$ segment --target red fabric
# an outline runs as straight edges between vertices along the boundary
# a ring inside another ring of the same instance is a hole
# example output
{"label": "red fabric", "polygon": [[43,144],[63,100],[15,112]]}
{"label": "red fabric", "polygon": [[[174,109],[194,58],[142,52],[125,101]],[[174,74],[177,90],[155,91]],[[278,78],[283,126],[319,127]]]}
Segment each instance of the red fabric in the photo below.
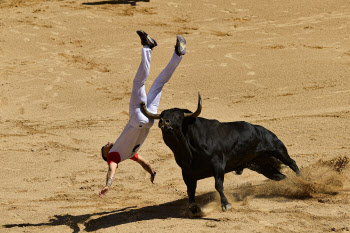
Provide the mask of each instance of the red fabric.
{"label": "red fabric", "polygon": [[137,152],[131,159],[135,161],[138,161],[139,159]]}
{"label": "red fabric", "polygon": [[108,165],[112,162],[114,162],[118,164],[121,160],[120,154],[117,152],[110,152],[109,154],[108,152],[107,159]]}

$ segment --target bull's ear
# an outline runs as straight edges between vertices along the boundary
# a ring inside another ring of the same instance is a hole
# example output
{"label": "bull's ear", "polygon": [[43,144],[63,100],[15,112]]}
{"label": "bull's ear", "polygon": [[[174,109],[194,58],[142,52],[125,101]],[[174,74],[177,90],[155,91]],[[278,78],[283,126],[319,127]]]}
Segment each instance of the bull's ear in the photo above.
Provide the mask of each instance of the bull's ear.
{"label": "bull's ear", "polygon": [[150,119],[160,119],[160,114],[154,114],[148,111],[146,106],[144,102],[139,103],[141,104],[141,109],[144,115]]}
{"label": "bull's ear", "polygon": [[202,102],[200,92],[198,92],[198,103],[197,110],[193,113],[185,113],[184,116],[187,117],[198,117],[200,115],[202,108]]}

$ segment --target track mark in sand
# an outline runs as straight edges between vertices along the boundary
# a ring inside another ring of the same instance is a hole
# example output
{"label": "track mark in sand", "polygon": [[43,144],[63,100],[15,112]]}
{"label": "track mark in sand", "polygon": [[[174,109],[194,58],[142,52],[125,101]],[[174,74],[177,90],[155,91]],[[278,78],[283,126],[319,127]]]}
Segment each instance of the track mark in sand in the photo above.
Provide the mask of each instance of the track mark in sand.
{"label": "track mark in sand", "polygon": [[225,55],[225,57],[236,61],[240,62],[240,60],[238,58],[234,57],[235,56],[231,53],[229,53]]}
{"label": "track mark in sand", "polygon": [[21,171],[22,169],[8,168],[4,167],[0,167],[0,169],[12,171]]}
{"label": "track mark in sand", "polygon": [[66,76],[71,76],[73,75],[64,71],[63,72],[62,70],[61,75]]}
{"label": "track mark in sand", "polygon": [[[338,12],[333,12],[335,13],[322,13],[307,17],[301,17],[294,19],[293,19],[289,22],[285,23],[281,23],[273,24],[274,26],[278,28],[289,27],[305,25],[316,24],[323,23],[333,19],[337,20],[340,19],[344,20],[350,18],[350,14],[346,14]],[[306,29],[308,29],[313,28],[309,26],[308,25]],[[345,24],[344,27],[346,27]]]}
{"label": "track mark in sand", "polygon": [[261,47],[264,49],[284,49],[287,47],[285,46],[280,44],[276,44],[274,45],[269,45]]}
{"label": "track mark in sand", "polygon": [[[229,53],[225,55],[225,58],[228,58],[236,61],[240,63],[241,63],[242,66],[246,67],[249,71],[247,73],[248,76],[252,76],[256,75],[255,71],[251,70],[253,69],[253,66],[248,63],[244,62],[241,61],[241,60],[234,56],[234,54],[230,53]],[[265,86],[260,86],[263,87]]]}
{"label": "track mark in sand", "polygon": [[251,65],[247,63],[243,63],[246,68],[250,70],[252,69],[252,65]]}
{"label": "track mark in sand", "polygon": [[82,69],[89,70],[96,70],[100,72],[109,72],[108,66],[106,65],[95,62],[93,59],[87,58],[83,56],[77,55],[72,55],[64,53],[58,53],[58,55],[64,58],[70,63],[75,64],[82,68]]}
{"label": "track mark in sand", "polygon": [[173,7],[177,8],[178,6],[178,4],[174,2],[168,2],[167,5]]}
{"label": "track mark in sand", "polygon": [[24,107],[20,107],[19,110],[19,114],[23,115],[25,112],[25,111]]}
{"label": "track mark in sand", "polygon": [[322,96],[315,96],[311,98],[318,99],[319,99],[331,97],[334,95],[345,93],[350,92],[350,90],[343,90],[341,91],[335,91],[330,94],[320,95]]}
{"label": "track mark in sand", "polygon": [[50,85],[49,84],[46,88],[45,86],[45,91],[49,91],[53,89],[54,88]]}
{"label": "track mark in sand", "polygon": [[121,53],[123,52],[120,49],[116,49],[109,47],[105,48],[103,48],[98,50],[93,53],[94,57],[100,57],[113,58],[117,56]]}
{"label": "track mark in sand", "polygon": [[215,4],[202,4],[205,6],[211,8],[215,8],[218,6]]}
{"label": "track mark in sand", "polygon": [[345,90],[341,91],[337,91],[333,92],[335,94],[343,93],[348,92],[350,92],[350,90]]}
{"label": "track mark in sand", "polygon": [[256,83],[256,80],[252,79],[254,80],[247,80],[243,82],[245,83],[250,84],[260,87],[265,88],[267,87],[260,84]]}
{"label": "track mark in sand", "polygon": [[219,31],[214,30],[213,32],[212,30],[212,34],[220,37],[232,36],[233,34],[229,32],[225,32]]}
{"label": "track mark in sand", "polygon": [[9,101],[8,102],[8,98],[6,97],[2,97],[0,100],[0,108],[4,106],[7,106]]}
{"label": "track mark in sand", "polygon": [[309,118],[349,118],[350,111],[348,111],[350,110],[346,108],[338,111],[325,111],[317,114],[311,113],[307,114],[303,114],[283,116],[268,118],[257,120],[253,121],[256,123],[266,122],[280,120],[290,119]]}
{"label": "track mark in sand", "polygon": [[61,77],[59,76],[52,82],[55,83],[59,83],[61,81]]}
{"label": "track mark in sand", "polygon": [[331,97],[331,95],[323,95],[321,96],[317,96],[311,98],[318,99],[319,99]]}

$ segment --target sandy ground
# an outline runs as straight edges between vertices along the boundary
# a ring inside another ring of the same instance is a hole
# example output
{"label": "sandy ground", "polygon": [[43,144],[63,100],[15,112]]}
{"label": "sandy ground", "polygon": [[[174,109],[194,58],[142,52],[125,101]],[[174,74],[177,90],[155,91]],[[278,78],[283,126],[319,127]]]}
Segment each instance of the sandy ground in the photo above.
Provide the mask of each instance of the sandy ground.
{"label": "sandy ground", "polygon": [[[0,11],[0,169],[0,232],[254,232],[350,232],[350,169],[348,164],[350,153],[350,8],[348,0],[277,1],[218,0],[142,1],[134,0],[116,1],[82,0],[0,0]],[[119,165],[113,188],[103,200],[98,197],[98,192],[104,185],[107,166],[100,156],[100,149],[107,141],[115,141],[128,119],[128,106],[133,78],[140,61],[141,44],[136,33],[137,29],[143,29],[156,39],[159,45],[153,50],[151,73],[146,85],[147,90],[171,57],[177,34],[183,34],[187,40],[187,53],[163,93],[160,110],[175,107],[196,109],[197,91],[201,92],[203,103],[202,117],[231,121],[242,120],[261,125],[276,133],[286,145],[290,154],[302,170],[305,180],[300,180],[287,167],[283,170],[290,178],[281,182],[273,182],[254,172],[247,170],[240,176],[230,173],[225,175],[225,192],[234,207],[227,212],[222,212],[212,177],[199,181],[197,190],[198,202],[204,212],[204,217],[191,219],[188,215],[186,189],[170,149],[162,141],[161,132],[155,124],[139,154],[148,159],[157,171],[156,183],[152,185],[146,172],[134,161],[125,161]]]}

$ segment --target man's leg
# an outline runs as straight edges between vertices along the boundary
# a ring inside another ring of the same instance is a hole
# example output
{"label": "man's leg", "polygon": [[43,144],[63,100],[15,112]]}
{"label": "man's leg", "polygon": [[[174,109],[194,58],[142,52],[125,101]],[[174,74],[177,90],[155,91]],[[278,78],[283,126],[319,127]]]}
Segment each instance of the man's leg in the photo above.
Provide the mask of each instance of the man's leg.
{"label": "man's leg", "polygon": [[133,81],[133,85],[131,97],[129,105],[129,113],[130,117],[136,114],[140,114],[141,110],[140,109],[140,102],[147,102],[147,96],[145,90],[145,83],[148,77],[150,71],[151,59],[151,53],[153,48],[157,45],[156,41],[143,31],[140,30],[136,32],[140,37],[141,43],[144,47],[142,48],[141,55],[141,62],[139,66],[138,70]]}
{"label": "man's leg", "polygon": [[141,55],[141,62],[139,66],[138,70],[133,81],[133,85],[130,102],[129,105],[129,115],[131,116],[137,113],[137,109],[140,109],[140,104],[141,102],[145,102],[147,101],[147,97],[145,89],[145,83],[148,77],[150,71],[151,59],[151,54],[152,50],[146,46],[142,48]]}
{"label": "man's leg", "polygon": [[184,48],[186,47],[186,43],[185,39],[181,36],[177,36],[177,41],[175,46],[175,50],[172,57],[170,61],[164,70],[161,72],[152,85],[148,93],[147,98],[147,109],[152,113],[156,114],[158,109],[162,91],[163,87],[170,79],[175,70],[180,63],[182,59],[182,55],[186,54],[186,50],[182,49],[182,53],[180,52],[179,54],[180,48],[180,47]]}

